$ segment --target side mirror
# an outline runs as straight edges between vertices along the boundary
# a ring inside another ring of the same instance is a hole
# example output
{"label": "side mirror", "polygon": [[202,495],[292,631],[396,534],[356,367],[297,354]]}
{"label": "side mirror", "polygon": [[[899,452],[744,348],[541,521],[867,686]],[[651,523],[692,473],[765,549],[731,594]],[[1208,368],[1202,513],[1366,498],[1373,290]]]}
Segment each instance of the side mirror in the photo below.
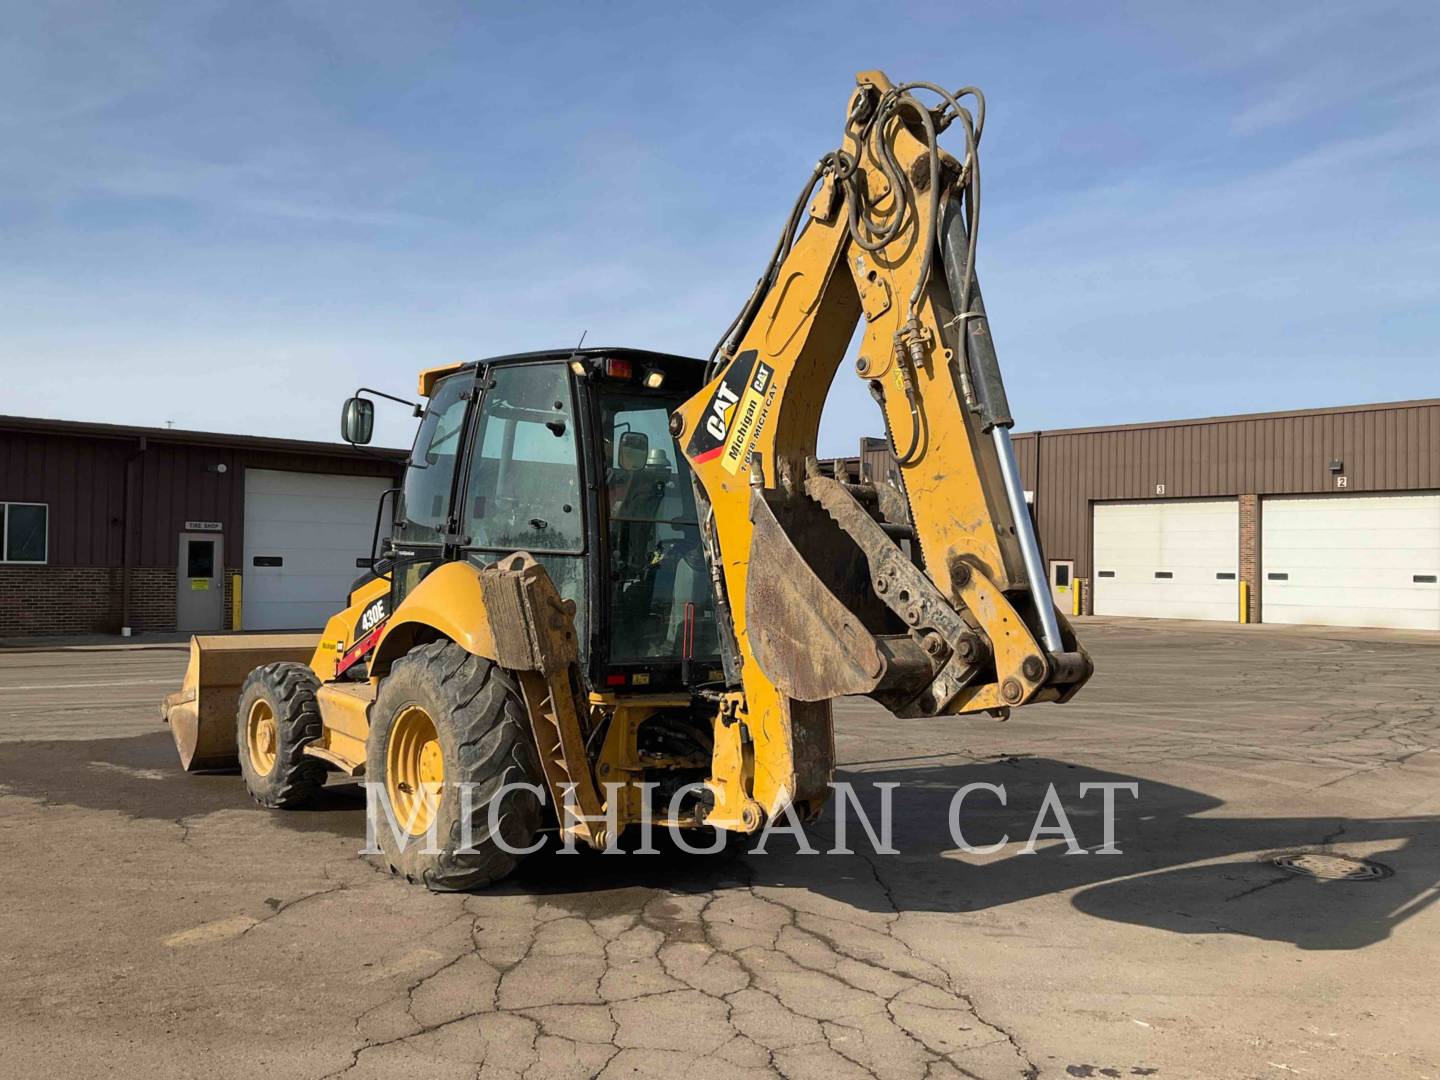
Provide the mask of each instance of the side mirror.
{"label": "side mirror", "polygon": [[375,407],[373,401],[357,397],[351,397],[346,400],[342,409],[341,434],[343,440],[353,445],[364,445],[370,442],[373,434]]}
{"label": "side mirror", "polygon": [[649,449],[648,435],[644,432],[628,431],[621,434],[618,447],[617,462],[620,468],[625,471],[638,471],[644,468],[647,461]]}

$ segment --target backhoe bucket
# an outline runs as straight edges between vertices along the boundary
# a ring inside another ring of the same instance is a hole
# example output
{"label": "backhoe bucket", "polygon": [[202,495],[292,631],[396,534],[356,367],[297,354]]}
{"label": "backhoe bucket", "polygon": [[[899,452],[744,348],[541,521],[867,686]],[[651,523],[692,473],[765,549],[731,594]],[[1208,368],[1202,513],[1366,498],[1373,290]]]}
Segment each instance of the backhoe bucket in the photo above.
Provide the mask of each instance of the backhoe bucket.
{"label": "backhoe bucket", "polygon": [[169,723],[183,769],[192,771],[238,768],[236,711],[241,687],[253,668],[280,661],[309,662],[319,642],[319,635],[311,633],[263,634],[191,637],[189,662],[180,691],[165,698],[161,708],[162,719]]}
{"label": "backhoe bucket", "polygon": [[902,633],[883,634],[884,612],[870,588],[863,556],[850,538],[807,496],[788,499],[757,488],[752,495],[751,518],[753,525],[747,593],[751,647],[762,672],[788,696],[807,703],[851,695],[880,695],[876,700],[909,700],[934,676],[921,648]]}

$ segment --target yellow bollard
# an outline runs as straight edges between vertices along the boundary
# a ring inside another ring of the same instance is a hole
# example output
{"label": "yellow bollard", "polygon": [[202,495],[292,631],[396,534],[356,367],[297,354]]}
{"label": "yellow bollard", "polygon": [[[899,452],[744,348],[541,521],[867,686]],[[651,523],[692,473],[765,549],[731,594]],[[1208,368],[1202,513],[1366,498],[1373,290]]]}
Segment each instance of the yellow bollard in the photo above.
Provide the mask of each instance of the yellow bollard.
{"label": "yellow bollard", "polygon": [[1248,581],[1242,579],[1239,583],[1239,622],[1245,624],[1249,623],[1249,586]]}
{"label": "yellow bollard", "polygon": [[239,632],[242,628],[242,575],[237,573],[232,575],[232,598],[231,629]]}

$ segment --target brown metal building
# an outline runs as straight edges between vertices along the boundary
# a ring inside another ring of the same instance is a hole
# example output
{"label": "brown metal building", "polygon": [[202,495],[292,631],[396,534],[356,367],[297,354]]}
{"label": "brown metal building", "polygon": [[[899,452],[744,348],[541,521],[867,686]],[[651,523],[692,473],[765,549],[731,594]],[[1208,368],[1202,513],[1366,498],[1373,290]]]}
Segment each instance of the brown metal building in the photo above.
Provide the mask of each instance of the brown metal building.
{"label": "brown metal building", "polygon": [[[1014,444],[1057,595],[1074,610],[1090,613],[1440,628],[1440,399],[1425,400],[1015,434]],[[865,439],[859,457],[869,471],[884,474],[895,467],[885,440]]]}
{"label": "brown metal building", "polygon": [[[264,596],[289,586],[324,591],[345,575],[356,576],[355,558],[369,550],[379,492],[393,485],[399,475],[401,452],[358,450],[347,445],[212,433],[0,416],[0,637],[55,634],[227,629],[234,623],[235,576],[243,573],[258,606],[244,621],[248,629],[288,615],[280,601],[267,610]],[[251,540],[267,545],[260,554]]]}
{"label": "brown metal building", "polygon": [[[1440,628],[1440,398],[1417,401],[1016,434],[1014,442],[1058,603],[1082,613]],[[398,478],[402,452],[357,450],[346,445],[112,425],[0,417],[0,637],[91,632],[285,628],[316,625],[337,602],[370,544],[379,494]],[[863,439],[858,463],[871,476],[899,475],[885,440]]]}

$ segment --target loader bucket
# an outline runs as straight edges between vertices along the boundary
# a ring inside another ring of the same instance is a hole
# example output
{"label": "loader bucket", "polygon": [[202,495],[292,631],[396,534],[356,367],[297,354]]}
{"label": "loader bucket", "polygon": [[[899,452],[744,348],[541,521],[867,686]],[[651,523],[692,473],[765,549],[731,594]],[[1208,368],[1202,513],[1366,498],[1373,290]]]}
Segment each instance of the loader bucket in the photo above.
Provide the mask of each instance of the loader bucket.
{"label": "loader bucket", "polygon": [[260,634],[191,637],[189,662],[180,691],[166,697],[161,707],[162,719],[170,725],[183,769],[190,771],[238,768],[236,711],[241,687],[253,668],[279,661],[310,662],[319,641],[318,633]]}

